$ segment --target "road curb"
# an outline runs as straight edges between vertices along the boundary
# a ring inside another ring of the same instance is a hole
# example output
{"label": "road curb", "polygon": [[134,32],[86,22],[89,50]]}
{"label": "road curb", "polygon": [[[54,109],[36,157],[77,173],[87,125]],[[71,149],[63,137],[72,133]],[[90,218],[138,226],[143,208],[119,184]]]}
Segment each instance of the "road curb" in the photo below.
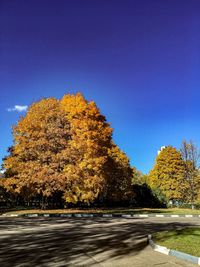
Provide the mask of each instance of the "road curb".
{"label": "road curb", "polygon": [[120,214],[116,213],[112,214],[104,213],[54,213],[56,214],[50,213],[30,213],[32,214],[26,213],[22,214],[8,213],[10,214],[5,213],[5,214],[0,215],[0,217],[65,217],[84,218],[100,217],[107,218],[132,218],[180,218],[200,218],[200,215],[196,215],[188,214],[184,215],[172,214]]}
{"label": "road curb", "polygon": [[148,235],[147,240],[148,238],[148,242],[153,249],[154,251],[159,252],[163,254],[173,256],[180,259],[191,262],[195,264],[200,265],[200,257],[197,257],[189,254],[174,250],[170,249],[169,249],[166,247],[155,244],[152,238],[152,235]]}

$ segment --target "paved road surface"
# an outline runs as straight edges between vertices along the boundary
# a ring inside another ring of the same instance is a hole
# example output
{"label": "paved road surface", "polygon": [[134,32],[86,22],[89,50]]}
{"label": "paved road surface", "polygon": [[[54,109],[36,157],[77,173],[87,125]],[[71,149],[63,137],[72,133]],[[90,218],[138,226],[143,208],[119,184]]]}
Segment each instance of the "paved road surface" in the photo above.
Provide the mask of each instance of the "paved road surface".
{"label": "paved road surface", "polygon": [[0,217],[0,267],[63,267],[70,266],[119,267],[127,267],[131,266],[138,267],[180,267],[191,267],[195,265],[177,259],[173,257],[164,255],[153,251],[147,244],[146,236],[157,231],[169,229],[175,229],[187,226],[200,225],[200,218],[132,218],[128,219],[120,218],[94,218],[90,219],[82,218],[76,218],[72,219],[66,218],[6,218]]}

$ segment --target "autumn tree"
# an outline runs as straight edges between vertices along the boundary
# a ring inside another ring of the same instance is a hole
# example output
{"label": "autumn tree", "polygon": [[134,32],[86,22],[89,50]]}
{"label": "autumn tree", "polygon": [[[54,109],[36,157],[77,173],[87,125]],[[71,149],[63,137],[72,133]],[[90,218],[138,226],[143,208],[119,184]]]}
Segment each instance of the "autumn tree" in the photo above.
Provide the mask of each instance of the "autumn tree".
{"label": "autumn tree", "polygon": [[175,148],[171,146],[166,146],[158,155],[155,164],[149,175],[149,183],[152,189],[155,190],[160,190],[162,194],[163,194],[168,198],[166,199],[174,201],[177,200],[183,200],[187,186],[184,177],[184,162],[180,152]]}
{"label": "autumn tree", "polygon": [[135,168],[137,167],[132,167],[132,184],[136,184],[141,185],[145,183],[146,183],[147,177],[147,175],[145,175],[140,171]]}
{"label": "autumn tree", "polygon": [[106,198],[116,196],[119,200],[124,198],[127,193],[131,179],[129,160],[112,141],[112,129],[93,101],[87,101],[81,94],[71,95],[67,94],[60,100],[53,98],[48,98],[32,104],[29,108],[25,117],[21,118],[18,123],[13,129],[14,144],[10,150],[9,155],[5,158],[3,166],[6,171],[6,178],[5,187],[14,193],[22,195],[27,199],[38,196],[44,201],[51,199],[58,194],[68,203],[73,203],[84,202],[89,203],[95,200],[106,191]]}
{"label": "autumn tree", "polygon": [[122,201],[126,201],[130,198],[132,197],[131,185],[132,173],[132,169],[131,169],[129,160],[125,153],[119,149],[119,147],[113,143],[112,143],[111,147],[108,150],[107,162],[106,162],[104,170],[107,182],[103,193],[106,200],[115,203]]}
{"label": "autumn tree", "polygon": [[33,196],[38,195],[44,200],[46,198],[51,196],[55,193],[63,190],[65,178],[63,170],[69,159],[69,154],[68,143],[70,139],[70,127],[66,117],[60,108],[59,101],[53,98],[47,98],[31,105],[25,117],[21,118],[18,123],[13,129],[14,144],[10,151],[10,155],[4,159],[4,167],[6,171],[6,177],[8,178],[5,184],[6,188],[9,190],[22,195],[28,200]]}
{"label": "autumn tree", "polygon": [[87,102],[81,94],[73,95],[68,94],[63,97],[60,104],[61,107],[64,112],[67,119],[70,123],[71,135],[71,140],[69,141],[70,151],[70,162],[64,167],[64,173],[67,178],[67,187],[64,194],[66,201],[75,203],[79,201],[87,202],[95,200],[98,197],[99,193],[103,191],[106,185],[106,177],[104,172],[104,168],[108,155],[108,150],[111,144],[112,130],[110,126],[106,121],[105,117],[101,115],[99,110],[93,101]]}
{"label": "autumn tree", "polygon": [[5,179],[3,174],[0,174],[0,209],[1,207],[1,206],[6,207],[8,204],[10,199],[10,195],[6,190],[4,186],[4,183]]}
{"label": "autumn tree", "polygon": [[185,166],[185,171],[184,175],[185,181],[187,185],[187,191],[185,196],[185,200],[193,205],[198,199],[200,194],[200,176],[199,167],[200,155],[198,149],[195,145],[191,139],[188,143],[186,140],[183,140],[181,147],[181,153],[184,160]]}

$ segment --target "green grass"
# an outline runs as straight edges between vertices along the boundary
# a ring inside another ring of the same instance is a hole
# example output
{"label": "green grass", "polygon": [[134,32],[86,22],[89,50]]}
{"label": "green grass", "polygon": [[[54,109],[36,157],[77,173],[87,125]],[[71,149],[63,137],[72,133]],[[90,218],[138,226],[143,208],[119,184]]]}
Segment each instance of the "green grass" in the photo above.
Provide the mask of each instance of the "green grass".
{"label": "green grass", "polygon": [[196,228],[187,228],[179,230],[171,231],[165,231],[156,233],[153,237],[154,240],[156,244],[167,247],[167,248],[180,251],[195,256],[200,257],[200,227],[198,228],[194,227]]}
{"label": "green grass", "polygon": [[160,209],[140,208],[128,209],[122,208],[108,209],[110,208],[104,209],[93,209],[95,208],[87,209],[80,209],[76,208],[78,209],[58,209],[50,210],[30,209],[15,209],[2,211],[2,213],[22,214],[26,213],[54,213],[52,214],[59,213],[105,213],[109,214],[113,213],[122,214],[177,214],[181,215],[188,214],[200,215],[200,210],[184,209],[173,208],[167,209]]}

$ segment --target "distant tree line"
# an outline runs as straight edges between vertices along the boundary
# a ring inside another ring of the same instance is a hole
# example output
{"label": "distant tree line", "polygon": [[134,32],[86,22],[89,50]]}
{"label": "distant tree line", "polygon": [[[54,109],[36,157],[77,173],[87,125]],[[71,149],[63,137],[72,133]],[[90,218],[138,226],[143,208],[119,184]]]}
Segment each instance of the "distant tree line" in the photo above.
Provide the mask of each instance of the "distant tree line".
{"label": "distant tree line", "polygon": [[43,208],[48,207],[53,208],[79,206],[96,206],[129,205],[141,207],[157,207],[164,206],[170,201],[180,201],[194,204],[199,201],[199,177],[198,152],[193,143],[184,141],[180,152],[170,146],[162,150],[156,159],[155,165],[148,175],[144,175],[135,168],[130,166],[129,159],[114,142],[112,136],[113,130],[94,102],[87,100],[79,93],[75,95],[64,95],[61,100],[53,98],[46,98],[32,104],[29,108],[26,115],[20,119],[13,129],[13,145],[8,150],[8,155],[4,158],[2,167],[5,173],[0,180],[0,205],[8,204],[13,205],[37,206]]}

